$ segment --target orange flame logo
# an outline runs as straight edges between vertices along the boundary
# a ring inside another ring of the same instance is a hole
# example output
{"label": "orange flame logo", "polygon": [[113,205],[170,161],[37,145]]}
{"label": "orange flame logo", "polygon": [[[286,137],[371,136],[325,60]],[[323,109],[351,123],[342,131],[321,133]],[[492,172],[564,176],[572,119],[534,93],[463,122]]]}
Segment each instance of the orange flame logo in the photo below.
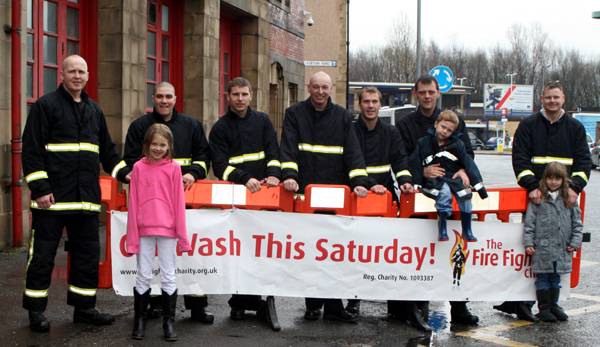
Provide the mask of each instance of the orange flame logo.
{"label": "orange flame logo", "polygon": [[468,242],[463,238],[461,233],[455,229],[452,230],[455,236],[455,242],[453,246],[449,255],[450,265],[453,270],[453,274],[455,281],[458,274],[458,279],[465,273],[466,265],[466,259],[468,259],[469,250],[468,249]]}

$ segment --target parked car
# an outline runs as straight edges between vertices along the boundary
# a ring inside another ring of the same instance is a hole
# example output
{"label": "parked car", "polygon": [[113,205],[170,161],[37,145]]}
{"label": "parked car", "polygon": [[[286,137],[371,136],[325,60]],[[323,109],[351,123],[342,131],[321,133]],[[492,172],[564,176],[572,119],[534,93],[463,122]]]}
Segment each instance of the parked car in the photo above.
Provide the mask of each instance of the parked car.
{"label": "parked car", "polygon": [[402,117],[416,110],[416,106],[410,104],[406,104],[399,107],[382,107],[379,113],[379,118],[384,122],[395,126],[396,122]]}
{"label": "parked car", "polygon": [[468,132],[471,144],[472,149],[475,150],[481,150],[485,148],[485,143],[474,134],[472,132]]}
{"label": "parked car", "polygon": [[490,137],[489,139],[485,141],[484,148],[484,149],[489,150],[495,150],[497,146],[498,137]]}
{"label": "parked car", "polygon": [[593,144],[592,145],[590,151],[591,152],[592,168],[599,168],[600,166],[600,139]]}

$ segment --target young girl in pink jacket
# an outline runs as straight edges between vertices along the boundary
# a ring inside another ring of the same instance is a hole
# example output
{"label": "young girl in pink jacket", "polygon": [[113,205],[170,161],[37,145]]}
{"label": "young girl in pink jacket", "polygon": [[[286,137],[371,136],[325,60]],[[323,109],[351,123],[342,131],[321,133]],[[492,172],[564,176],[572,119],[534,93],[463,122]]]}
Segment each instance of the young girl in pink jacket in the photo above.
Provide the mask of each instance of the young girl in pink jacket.
{"label": "young girl in pink jacket", "polygon": [[173,136],[169,128],[165,125],[157,123],[151,126],[145,134],[143,148],[143,158],[135,163],[131,175],[126,245],[127,253],[137,254],[137,275],[134,290],[134,308],[135,312],[132,339],[143,339],[145,327],[146,309],[149,301],[155,250],[158,244],[158,253],[162,294],[164,338],[170,342],[178,339],[173,327],[177,296],[175,273],[176,261],[176,246],[185,251],[190,250],[185,223],[185,204],[181,170],[178,164],[172,160]]}

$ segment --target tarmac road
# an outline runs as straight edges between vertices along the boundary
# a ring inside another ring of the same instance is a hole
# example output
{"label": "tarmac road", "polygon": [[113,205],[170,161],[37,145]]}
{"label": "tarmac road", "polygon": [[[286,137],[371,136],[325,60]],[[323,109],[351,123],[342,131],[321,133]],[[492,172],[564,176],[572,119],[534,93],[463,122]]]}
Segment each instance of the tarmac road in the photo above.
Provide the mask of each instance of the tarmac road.
{"label": "tarmac road", "polygon": [[[307,322],[303,319],[304,299],[276,297],[282,332],[274,332],[251,316],[246,321],[238,322],[229,320],[228,295],[209,295],[209,308],[216,316],[215,325],[203,325],[190,321],[180,298],[176,327],[180,338],[178,345],[201,346],[417,346],[599,346],[600,340],[595,334],[600,330],[600,266],[600,247],[595,235],[600,228],[599,192],[600,186],[600,172],[593,171],[588,187],[585,232],[592,232],[592,242],[584,244],[580,285],[571,291],[571,298],[561,303],[571,317],[568,322],[554,324],[525,322],[493,310],[492,305],[497,303],[475,302],[470,303],[471,310],[480,317],[480,325],[476,327],[450,326],[449,321],[449,305],[445,302],[432,302],[430,323],[436,331],[426,335],[402,323],[387,320],[385,302],[363,302],[360,323],[353,325],[324,321]],[[30,333],[26,312],[20,307],[26,254],[24,248],[0,253],[0,306],[2,310],[0,317],[0,344],[7,346],[163,346],[161,321],[150,321],[144,342],[134,341],[129,338],[133,315],[132,298],[116,296],[112,290],[99,290],[98,307],[117,316],[117,322],[109,327],[93,327],[72,324],[72,309],[66,306],[66,288],[65,253],[59,251],[47,313],[52,325],[50,334]],[[514,186],[515,182],[509,156],[477,153],[477,162],[488,186]]]}

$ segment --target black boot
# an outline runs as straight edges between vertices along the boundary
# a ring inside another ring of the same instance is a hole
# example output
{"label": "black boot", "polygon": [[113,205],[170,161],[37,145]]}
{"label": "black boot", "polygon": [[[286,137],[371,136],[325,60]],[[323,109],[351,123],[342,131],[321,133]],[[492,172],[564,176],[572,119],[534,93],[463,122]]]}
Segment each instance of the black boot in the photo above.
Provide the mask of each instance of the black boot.
{"label": "black boot", "polygon": [[112,324],[116,320],[112,315],[104,313],[100,313],[97,309],[93,308],[82,309],[77,307],[75,307],[73,319],[74,323],[82,323],[94,325],[99,326]]}
{"label": "black boot", "polygon": [[133,289],[134,295],[134,325],[132,333],[132,338],[135,339],[140,340],[144,338],[147,313],[147,308],[150,296],[150,288],[143,294],[139,294],[135,288]]}
{"label": "black boot", "polygon": [[195,308],[191,309],[191,319],[195,321],[200,322],[204,324],[213,324],[214,320],[214,316],[213,314],[206,311],[205,308],[201,307],[202,308]]}
{"label": "black boot", "polygon": [[433,331],[427,321],[428,311],[428,302],[421,302],[413,301],[408,303],[408,315],[407,317],[410,324],[415,328],[421,331],[428,332]]}
{"label": "black boot", "polygon": [[438,240],[441,241],[448,241],[449,239],[447,233],[447,222],[448,214],[444,212],[439,212],[438,215]]}
{"label": "black boot", "polygon": [[349,299],[347,304],[346,307],[346,311],[351,314],[358,316],[360,312],[360,300],[358,299]]}
{"label": "black boot", "polygon": [[466,241],[473,242],[477,241],[477,239],[473,234],[471,226],[472,218],[471,213],[467,213],[461,212],[461,220],[462,232],[462,236]]}
{"label": "black boot", "polygon": [[177,341],[178,338],[174,328],[175,315],[177,298],[177,289],[170,295],[166,293],[167,292],[162,291],[162,299],[163,321],[163,327],[164,337],[166,341]]}
{"label": "black boot", "polygon": [[556,322],[557,318],[552,312],[552,308],[553,304],[551,296],[550,290],[536,290],[536,294],[538,301],[539,314],[537,314],[537,318],[545,322]]}
{"label": "black boot", "polygon": [[479,318],[471,313],[467,307],[466,302],[462,301],[450,301],[451,307],[451,323],[456,324],[460,324],[475,325],[479,322]]}
{"label": "black boot", "polygon": [[559,321],[566,321],[568,320],[568,316],[563,309],[563,308],[558,305],[558,302],[560,294],[560,288],[551,288],[550,291],[552,306],[551,311],[556,317]]}
{"label": "black boot", "polygon": [[516,314],[517,312],[516,306],[519,302],[510,301],[506,301],[499,305],[494,305],[493,308],[508,314]]}
{"label": "black boot", "polygon": [[533,314],[531,310],[532,305],[533,306],[534,302],[526,301],[518,301],[520,302],[515,302],[516,315],[520,320],[524,320],[528,321],[535,322],[538,320]]}
{"label": "black boot", "polygon": [[29,326],[32,331],[39,332],[48,332],[50,328],[50,324],[46,317],[44,316],[43,311],[29,311]]}

